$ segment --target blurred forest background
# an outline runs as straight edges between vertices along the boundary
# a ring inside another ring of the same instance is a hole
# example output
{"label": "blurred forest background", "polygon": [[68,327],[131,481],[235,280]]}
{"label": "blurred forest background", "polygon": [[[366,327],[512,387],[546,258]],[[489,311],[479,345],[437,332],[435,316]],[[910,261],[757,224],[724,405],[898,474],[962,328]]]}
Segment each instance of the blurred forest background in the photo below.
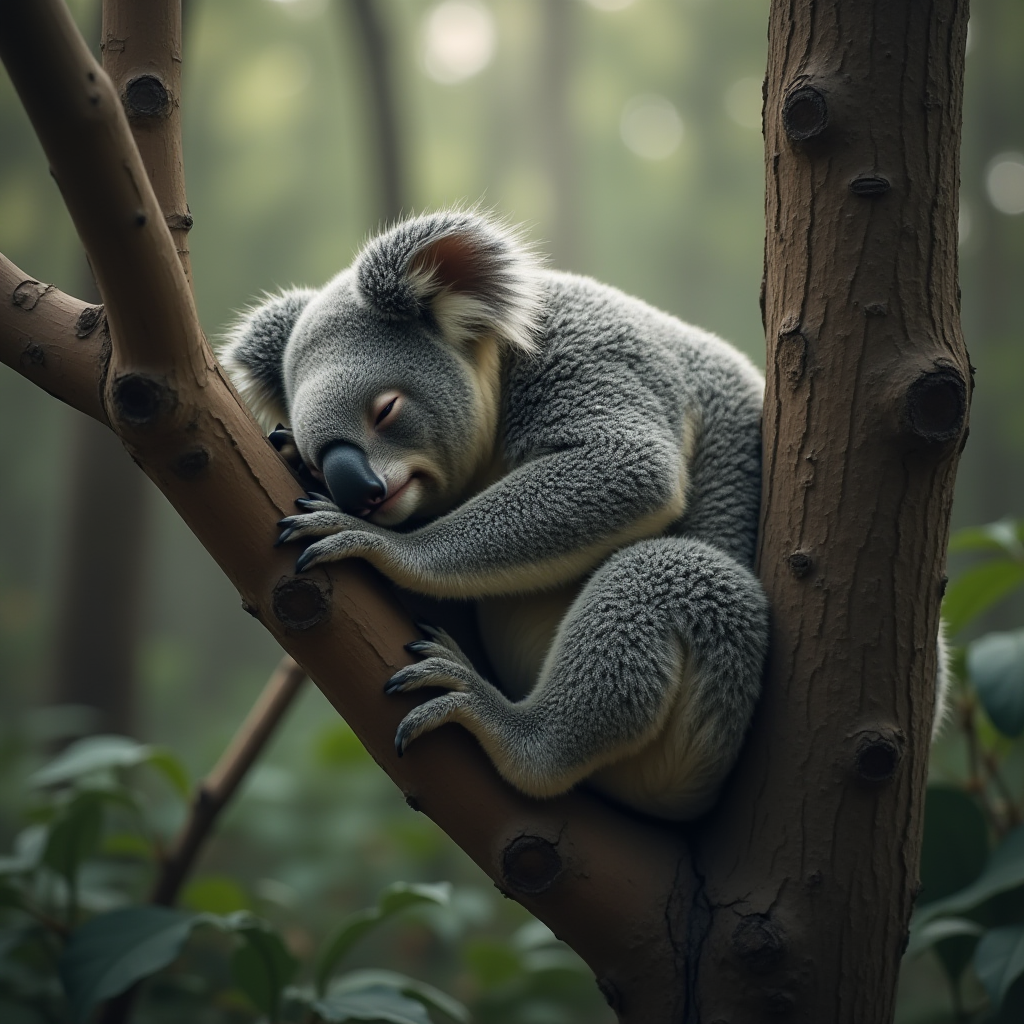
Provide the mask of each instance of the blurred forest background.
{"label": "blurred forest background", "polygon": [[[211,340],[260,293],[293,284],[319,285],[348,263],[361,242],[398,208],[408,212],[477,200],[520,223],[556,267],[593,275],[731,340],[763,366],[763,337],[758,308],[763,236],[763,152],[760,113],[768,0],[383,0],[373,3],[389,62],[398,130],[397,177],[380,172],[367,43],[354,0],[186,0],[183,107],[186,183],[195,224],[190,237],[199,312]],[[234,590],[159,494],[101,429],[5,369],[0,371],[0,648],[0,837],[6,849],[25,812],[24,778],[59,743],[89,731],[120,732],[176,750],[194,778],[210,768],[279,658],[275,643],[241,608]],[[452,904],[437,916],[381,933],[363,959],[433,979],[472,1003],[480,1020],[600,1021],[607,1012],[588,979],[525,989],[507,938],[529,919],[499,894],[434,825],[410,810],[316,689],[309,685],[229,813],[201,865],[193,904],[256,909],[282,923],[291,946],[299,951],[389,881],[454,881]],[[1024,512],[1024,9],[1019,0],[974,0],[968,48],[960,208],[960,250],[964,333],[978,375],[970,439],[961,464],[953,524],[983,523]],[[29,274],[89,299],[88,268],[46,161],[7,77],[0,75],[0,250]],[[925,1020],[938,968],[923,957],[907,978],[902,1020]],[[171,831],[183,810],[156,786],[150,798],[160,827]],[[99,41],[98,0],[70,3],[87,40]],[[1020,625],[1020,607],[1010,602],[981,626]],[[89,557],[107,558],[120,600],[90,567]],[[88,616],[115,607],[115,633],[98,631]],[[106,717],[82,707],[105,687]],[[444,935],[461,935],[458,955],[445,951]]]}

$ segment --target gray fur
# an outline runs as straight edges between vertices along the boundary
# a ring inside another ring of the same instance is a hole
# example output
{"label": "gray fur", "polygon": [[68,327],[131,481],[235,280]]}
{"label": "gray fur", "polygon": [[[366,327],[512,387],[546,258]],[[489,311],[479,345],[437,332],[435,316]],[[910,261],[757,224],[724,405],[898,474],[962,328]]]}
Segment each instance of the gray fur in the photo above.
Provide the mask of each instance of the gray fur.
{"label": "gray fur", "polygon": [[[511,233],[473,212],[427,215],[398,225],[369,243],[354,263],[319,291],[291,292],[253,311],[232,333],[222,357],[242,395],[280,406],[304,461],[316,472],[323,450],[337,440],[358,444],[395,498],[392,510],[354,518],[318,500],[285,523],[287,540],[313,539],[298,567],[350,557],[366,558],[399,584],[430,596],[474,598],[501,690],[482,678],[446,634],[436,632],[416,650],[426,659],[399,672],[388,684],[391,691],[440,686],[448,691],[413,709],[399,728],[399,748],[448,720],[473,730],[506,779],[537,797],[562,792],[584,779],[617,800],[666,819],[690,818],[709,807],[735,759],[757,698],[768,637],[767,601],[752,569],[759,506],[761,378],[746,358],[720,340],[607,286],[582,277],[540,270]],[[375,430],[372,411],[392,392],[406,396],[391,424]]]}

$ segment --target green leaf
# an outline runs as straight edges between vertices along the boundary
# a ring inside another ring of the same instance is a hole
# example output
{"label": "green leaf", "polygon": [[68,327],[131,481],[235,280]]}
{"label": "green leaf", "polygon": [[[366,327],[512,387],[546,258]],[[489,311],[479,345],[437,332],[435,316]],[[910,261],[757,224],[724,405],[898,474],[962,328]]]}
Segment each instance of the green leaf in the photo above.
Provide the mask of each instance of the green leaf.
{"label": "green leaf", "polygon": [[316,1000],[311,1006],[323,1021],[333,1024],[348,1021],[372,1021],[390,1024],[431,1024],[429,1015],[421,1002],[403,995],[392,988],[382,986],[347,992],[333,992]]}
{"label": "green leaf", "polygon": [[1024,561],[997,559],[973,567],[950,584],[942,605],[942,614],[950,634],[954,634],[1002,598],[1024,583]]}
{"label": "green leaf", "polygon": [[85,775],[114,768],[136,765],[148,758],[150,748],[126,737],[114,735],[89,736],[73,743],[51,762],[33,774],[28,783],[36,788],[71,782]]}
{"label": "green leaf", "polygon": [[920,877],[922,888],[918,901],[920,907],[958,892],[973,882],[982,872],[989,854],[988,831],[984,817],[976,801],[962,790],[947,786],[933,785],[928,787],[926,795]]}
{"label": "green leaf", "polygon": [[1004,839],[991,855],[982,873],[969,885],[955,893],[926,905],[915,914],[915,921],[918,925],[942,915],[958,915],[974,908],[992,897],[1024,885],[1024,826],[1019,826]]}
{"label": "green leaf", "polygon": [[113,857],[138,859],[148,861],[154,858],[154,850],[152,844],[147,838],[134,832],[119,832],[108,834],[104,837],[101,848],[103,853]]}
{"label": "green leaf", "polygon": [[479,939],[466,944],[464,953],[465,959],[476,979],[482,988],[489,989],[503,985],[525,971],[522,958],[518,952],[505,943],[489,939]]}
{"label": "green leaf", "polygon": [[356,912],[345,919],[334,934],[327,940],[317,958],[314,967],[314,978],[317,991],[322,993],[331,974],[344,956],[360,939],[390,917],[412,906],[425,904],[446,905],[450,899],[451,887],[449,883],[423,884],[396,882],[386,888],[379,894],[377,906]]}
{"label": "green leaf", "polygon": [[147,906],[121,909],[94,917],[72,934],[59,960],[58,969],[76,1024],[86,1021],[98,1003],[118,995],[138,981],[155,973],[174,961],[191,932],[197,925],[208,921],[208,917],[164,907]]}
{"label": "green leaf", "polygon": [[165,748],[141,744],[127,737],[112,735],[86,737],[73,743],[54,760],[31,776],[29,782],[31,786],[42,787],[69,783],[94,773],[144,764],[150,764],[167,778],[175,792],[187,799],[190,794],[191,784],[187,771],[177,757]]}
{"label": "green leaf", "polygon": [[461,1024],[469,1024],[470,1017],[468,1009],[461,1003],[442,991],[426,983],[397,972],[378,969],[365,969],[346,973],[331,983],[330,995],[348,993],[368,989],[390,988],[404,996],[419,1001],[429,1009],[436,1010]]}
{"label": "green leaf", "polygon": [[0,876],[24,874],[34,870],[40,863],[46,848],[49,830],[45,825],[38,824],[30,826],[23,830],[15,837],[12,856],[0,858]]}
{"label": "green leaf", "polygon": [[166,778],[178,795],[187,800],[191,797],[192,783],[188,772],[179,758],[166,748],[158,747],[150,747],[147,761]]}
{"label": "green leaf", "polygon": [[938,943],[948,939],[961,937],[976,938],[982,935],[985,930],[982,925],[970,920],[950,917],[937,919],[923,924],[919,927],[912,925],[910,938],[905,955],[909,957],[915,956]]}
{"label": "green leaf", "polygon": [[292,980],[298,968],[298,962],[287,949],[279,935],[264,922],[250,915],[234,915],[238,923],[231,926],[244,940],[244,944],[235,951],[231,959],[231,971],[234,982],[259,1010],[275,1020],[278,1015],[281,998],[285,988]]}
{"label": "green leaf", "polygon": [[1024,521],[1017,521],[1007,518],[981,526],[969,527],[956,531],[950,538],[948,549],[951,554],[982,551],[1003,552],[1012,558],[1024,560]]}
{"label": "green leaf", "polygon": [[967,650],[966,661],[971,681],[990,720],[1003,735],[1014,738],[1024,733],[1024,629],[1006,633],[990,633],[970,644]]}
{"label": "green leaf", "polygon": [[1015,981],[1024,974],[1024,924],[991,929],[980,940],[975,952],[974,967],[979,979],[984,987],[994,1008],[1000,1007],[1006,994]]}
{"label": "green leaf", "polygon": [[49,867],[72,883],[82,861],[96,852],[102,834],[104,793],[95,791],[85,791],[72,798],[51,827],[42,861]]}
{"label": "green leaf", "polygon": [[180,901],[182,905],[192,910],[217,914],[230,914],[236,911],[250,909],[250,901],[246,893],[236,880],[228,876],[220,875],[211,875],[191,880],[183,891]]}

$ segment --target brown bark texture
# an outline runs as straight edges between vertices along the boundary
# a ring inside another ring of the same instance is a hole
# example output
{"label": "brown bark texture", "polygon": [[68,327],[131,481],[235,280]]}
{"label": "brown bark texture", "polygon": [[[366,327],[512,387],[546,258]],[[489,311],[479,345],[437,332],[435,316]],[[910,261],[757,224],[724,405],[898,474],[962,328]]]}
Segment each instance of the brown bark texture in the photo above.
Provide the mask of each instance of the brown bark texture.
{"label": "brown bark texture", "polygon": [[942,568],[955,463],[966,429],[970,371],[959,333],[956,288],[956,193],[965,7],[952,0],[822,6],[810,0],[773,4],[765,115],[769,190],[765,309],[769,341],[761,568],[774,608],[774,650],[764,700],[732,783],[710,818],[681,831],[618,812],[585,793],[539,803],[505,787],[469,735],[451,726],[423,738],[399,761],[393,750],[394,729],[414,699],[384,698],[381,685],[408,658],[401,647],[415,632],[381,580],[361,562],[295,576],[291,553],[272,548],[277,518],[290,512],[299,487],[227,385],[201,333],[184,273],[112,86],[95,64],[58,0],[0,6],[0,52],[38,132],[91,259],[107,309],[111,345],[77,349],[75,301],[29,281],[30,307],[14,298],[28,278],[1,265],[0,355],[40,385],[108,422],[234,582],[244,602],[325,692],[415,808],[428,813],[502,888],[547,923],[588,961],[621,1021],[733,1024],[767,1020],[875,1024],[892,1018],[896,974],[916,881]]}
{"label": "brown bark texture", "polygon": [[723,807],[697,839],[695,861],[703,882],[698,904],[706,915],[696,971],[695,1019],[743,1024],[767,1020],[864,1024],[893,1020],[897,975],[916,889],[936,666],[936,640],[955,467],[966,436],[971,371],[960,331],[957,274],[958,161],[967,4],[956,0],[818,3],[813,0],[775,0],[771,10],[764,118],[767,186],[765,311],[767,358],[760,572],[773,607],[773,653],[756,724]]}

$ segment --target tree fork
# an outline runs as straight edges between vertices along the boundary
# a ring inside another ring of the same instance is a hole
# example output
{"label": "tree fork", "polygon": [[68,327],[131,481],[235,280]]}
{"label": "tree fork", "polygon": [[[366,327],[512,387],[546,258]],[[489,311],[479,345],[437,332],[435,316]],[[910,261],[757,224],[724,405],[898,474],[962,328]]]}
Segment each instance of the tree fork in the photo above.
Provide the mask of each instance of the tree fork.
{"label": "tree fork", "polygon": [[966,435],[971,373],[960,330],[956,263],[958,160],[967,4],[956,0],[820,3],[809,0],[775,0],[771,7],[764,121],[767,169],[765,318],[768,369],[764,424],[764,485],[758,566],[773,606],[773,646],[765,693],[726,803],[696,841],[706,925],[691,940],[691,957],[698,957],[691,1019],[742,1024],[770,1020],[860,1024],[892,1020],[898,970],[917,884],[945,551],[956,464]]}
{"label": "tree fork", "polygon": [[[111,342],[110,365],[98,418],[105,418],[235,584],[244,602],[328,696],[414,807],[427,813],[509,894],[546,922],[587,961],[622,1020],[642,1024],[678,1018],[682,977],[674,909],[688,905],[691,880],[687,847],[675,829],[627,816],[584,792],[545,802],[530,801],[503,783],[476,743],[462,730],[448,727],[422,739],[400,760],[393,749],[394,729],[415,700],[383,696],[383,683],[409,659],[402,645],[416,636],[411,624],[378,576],[363,563],[345,563],[296,578],[291,553],[273,547],[276,520],[290,512],[300,489],[223,376],[202,335],[187,279],[132,136],[116,90],[92,57],[60,0],[0,5],[0,53],[36,129],[94,269],[105,307]],[[82,359],[73,373],[48,365],[39,373],[49,390],[77,405],[102,376],[101,367]],[[9,308],[0,306],[0,352],[19,371],[26,343]],[[60,316],[41,321],[50,352],[68,342],[66,324],[73,301],[61,296]],[[165,5],[149,0],[144,10],[166,24]]]}

